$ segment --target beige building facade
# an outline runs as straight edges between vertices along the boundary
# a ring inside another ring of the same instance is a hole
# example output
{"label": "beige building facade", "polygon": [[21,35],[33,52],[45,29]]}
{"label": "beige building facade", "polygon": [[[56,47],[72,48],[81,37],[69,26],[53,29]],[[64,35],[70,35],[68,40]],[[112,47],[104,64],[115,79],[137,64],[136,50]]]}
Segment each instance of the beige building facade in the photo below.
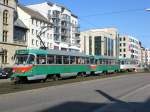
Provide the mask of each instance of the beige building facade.
{"label": "beige building facade", "polygon": [[117,29],[113,28],[107,28],[103,29],[95,29],[89,30],[82,32],[81,33],[81,52],[82,52],[88,55],[105,56],[112,57],[116,57],[114,58],[118,57],[118,33]]}
{"label": "beige building facade", "polygon": [[19,49],[23,49],[26,48],[26,45],[22,45],[14,43],[14,23],[17,18],[17,14],[16,10],[17,6],[17,0],[1,0],[0,3],[0,66],[3,67],[8,66],[12,66],[13,64],[13,59],[15,52],[15,50]]}

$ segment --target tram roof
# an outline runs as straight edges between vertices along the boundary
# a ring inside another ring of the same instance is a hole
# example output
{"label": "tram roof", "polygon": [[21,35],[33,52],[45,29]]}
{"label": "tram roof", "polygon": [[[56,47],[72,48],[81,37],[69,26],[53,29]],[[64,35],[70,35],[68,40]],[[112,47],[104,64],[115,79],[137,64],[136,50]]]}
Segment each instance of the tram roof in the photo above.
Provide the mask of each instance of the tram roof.
{"label": "tram roof", "polygon": [[100,55],[101,56],[90,56],[93,57],[96,59],[116,59],[118,58],[108,56],[104,56]]}
{"label": "tram roof", "polygon": [[128,61],[126,60],[131,61],[137,61],[137,59],[127,58],[119,58],[119,60],[124,61]]}
{"label": "tram roof", "polygon": [[49,50],[35,49],[29,49],[27,50],[18,50],[17,49],[16,54],[32,54],[30,53],[37,54],[46,54],[44,55],[49,54],[57,55],[70,56],[78,56],[83,57],[87,57],[89,56],[85,54],[80,52],[74,51],[64,51],[49,49]]}

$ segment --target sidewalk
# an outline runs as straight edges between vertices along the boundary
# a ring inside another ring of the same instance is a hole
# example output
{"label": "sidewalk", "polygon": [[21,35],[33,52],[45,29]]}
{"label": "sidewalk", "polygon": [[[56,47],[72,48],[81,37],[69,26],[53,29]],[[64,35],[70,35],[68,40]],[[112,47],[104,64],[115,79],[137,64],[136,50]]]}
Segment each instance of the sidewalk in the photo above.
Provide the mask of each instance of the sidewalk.
{"label": "sidewalk", "polygon": [[0,83],[10,82],[10,80],[8,79],[0,79]]}

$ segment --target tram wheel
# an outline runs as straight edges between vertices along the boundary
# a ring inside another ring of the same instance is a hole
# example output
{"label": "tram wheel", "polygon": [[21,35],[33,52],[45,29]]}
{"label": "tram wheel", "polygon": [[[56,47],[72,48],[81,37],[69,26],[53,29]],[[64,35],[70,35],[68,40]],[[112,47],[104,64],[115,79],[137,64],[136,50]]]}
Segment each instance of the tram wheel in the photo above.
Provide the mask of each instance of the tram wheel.
{"label": "tram wheel", "polygon": [[52,79],[55,81],[59,80],[59,76],[55,74],[56,75],[53,75]]}

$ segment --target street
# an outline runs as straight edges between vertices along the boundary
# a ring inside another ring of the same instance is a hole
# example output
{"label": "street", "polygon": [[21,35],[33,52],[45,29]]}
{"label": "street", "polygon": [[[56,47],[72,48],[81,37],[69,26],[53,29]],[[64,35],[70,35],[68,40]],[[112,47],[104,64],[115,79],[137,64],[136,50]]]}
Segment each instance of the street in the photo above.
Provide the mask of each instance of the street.
{"label": "street", "polygon": [[48,87],[40,89],[24,91],[22,92],[12,93],[8,94],[0,95],[0,111],[3,112],[150,112],[150,74],[148,73],[142,73],[140,74],[134,74],[122,76],[108,78],[82,82],[72,83],[74,84],[68,84],[57,86]]}

